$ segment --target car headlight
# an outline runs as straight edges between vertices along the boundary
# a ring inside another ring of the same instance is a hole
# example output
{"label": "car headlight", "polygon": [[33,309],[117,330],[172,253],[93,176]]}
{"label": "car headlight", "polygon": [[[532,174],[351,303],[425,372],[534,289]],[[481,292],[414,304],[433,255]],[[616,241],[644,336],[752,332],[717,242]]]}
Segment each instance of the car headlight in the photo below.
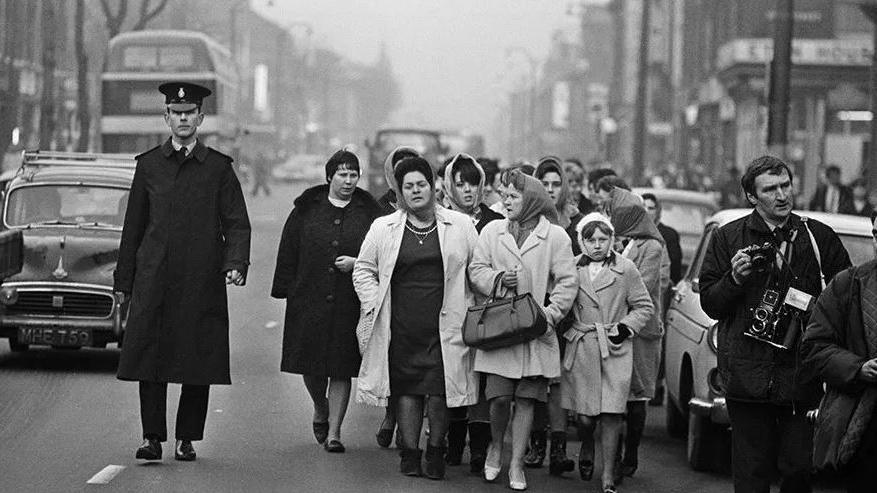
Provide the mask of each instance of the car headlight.
{"label": "car headlight", "polygon": [[18,292],[16,288],[10,287],[5,287],[0,290],[0,303],[6,305],[10,305],[15,304],[18,300]]}
{"label": "car headlight", "polygon": [[718,323],[711,325],[708,331],[708,344],[710,348],[714,353],[718,354]]}

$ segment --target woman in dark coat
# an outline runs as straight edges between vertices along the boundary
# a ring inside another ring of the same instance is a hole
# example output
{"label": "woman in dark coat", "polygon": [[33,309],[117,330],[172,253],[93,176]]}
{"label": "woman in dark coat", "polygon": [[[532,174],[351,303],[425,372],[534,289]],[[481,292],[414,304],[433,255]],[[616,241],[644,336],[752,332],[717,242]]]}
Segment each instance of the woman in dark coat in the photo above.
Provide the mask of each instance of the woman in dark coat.
{"label": "woman in dark coat", "polygon": [[355,331],[361,306],[352,285],[351,271],[362,242],[373,220],[381,214],[379,205],[368,193],[356,187],[360,174],[359,161],[353,153],[340,149],[326,163],[327,184],[310,188],[295,200],[295,206],[286,223],[282,234],[271,293],[272,297],[287,300],[281,367],[282,371],[302,375],[314,405],[313,429],[316,440],[330,452],[344,452],[340,439],[340,429],[348,404],[351,388],[351,378],[357,376],[361,362]]}
{"label": "woman in dark coat", "polygon": [[[449,209],[464,213],[468,216],[479,233],[490,221],[505,219],[502,215],[490,209],[483,201],[486,182],[486,175],[480,163],[469,154],[459,153],[452,157],[448,163],[445,172],[445,178],[442,184],[445,204]],[[478,404],[468,407],[451,408],[448,438],[447,465],[461,465],[467,434],[469,435],[470,457],[470,472],[477,475],[482,473],[488,446],[491,440],[489,418],[489,404],[483,396],[484,377],[481,376]]]}

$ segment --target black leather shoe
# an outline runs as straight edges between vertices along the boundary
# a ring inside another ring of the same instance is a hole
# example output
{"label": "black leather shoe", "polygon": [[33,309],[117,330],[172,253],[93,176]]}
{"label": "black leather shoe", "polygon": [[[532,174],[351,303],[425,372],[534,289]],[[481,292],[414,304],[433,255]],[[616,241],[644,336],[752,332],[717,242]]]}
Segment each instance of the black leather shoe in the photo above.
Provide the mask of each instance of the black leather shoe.
{"label": "black leather shoe", "polygon": [[161,441],[154,439],[145,439],[141,445],[137,450],[135,456],[137,459],[148,460],[161,460],[162,452]]}
{"label": "black leather shoe", "polygon": [[179,461],[194,461],[196,458],[196,453],[194,449],[190,440],[177,440],[175,447],[175,459]]}

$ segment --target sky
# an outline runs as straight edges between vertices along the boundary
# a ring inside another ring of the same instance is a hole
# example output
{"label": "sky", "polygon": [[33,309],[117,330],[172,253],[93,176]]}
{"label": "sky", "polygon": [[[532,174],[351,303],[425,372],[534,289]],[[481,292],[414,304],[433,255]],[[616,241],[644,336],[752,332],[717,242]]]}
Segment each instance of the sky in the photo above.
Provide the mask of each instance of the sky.
{"label": "sky", "polygon": [[606,3],[600,0],[266,0],[251,0],[252,7],[280,23],[292,26],[295,33],[301,31],[304,22],[313,28],[313,43],[328,47],[356,62],[373,63],[384,43],[403,93],[402,107],[394,116],[393,124],[422,125],[487,133],[497,111],[516,82],[530,74],[530,57],[535,61],[545,58],[552,33],[557,29],[571,29],[579,20],[567,11],[582,3]]}

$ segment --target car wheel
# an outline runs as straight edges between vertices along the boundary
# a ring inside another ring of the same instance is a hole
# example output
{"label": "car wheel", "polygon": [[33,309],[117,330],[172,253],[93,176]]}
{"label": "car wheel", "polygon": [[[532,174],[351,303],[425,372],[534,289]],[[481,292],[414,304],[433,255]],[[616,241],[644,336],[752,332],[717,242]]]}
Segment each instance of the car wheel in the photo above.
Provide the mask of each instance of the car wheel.
{"label": "car wheel", "polygon": [[707,417],[697,415],[689,412],[688,426],[687,457],[690,467],[696,471],[716,471],[721,469],[720,464],[723,449],[727,448],[727,441],[724,430],[715,424]]}
{"label": "car wheel", "polygon": [[665,422],[668,434],[672,437],[680,439],[685,438],[688,430],[688,419],[685,413],[681,410],[673,397],[668,392],[666,400],[666,409]]}

